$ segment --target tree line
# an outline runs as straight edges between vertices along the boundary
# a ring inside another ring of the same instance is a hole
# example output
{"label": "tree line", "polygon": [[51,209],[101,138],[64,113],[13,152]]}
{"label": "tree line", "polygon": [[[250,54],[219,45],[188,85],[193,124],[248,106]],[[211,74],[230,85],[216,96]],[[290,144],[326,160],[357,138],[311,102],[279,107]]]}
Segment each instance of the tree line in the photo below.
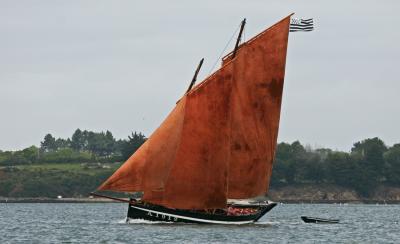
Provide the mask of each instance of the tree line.
{"label": "tree line", "polygon": [[282,143],[278,144],[276,153],[275,162],[272,175],[271,184],[276,187],[287,185],[312,184],[319,184],[324,183],[333,184],[353,189],[362,195],[367,196],[379,185],[383,185],[400,186],[400,144],[396,144],[390,147],[386,146],[384,142],[376,137],[363,140],[355,143],[349,152],[336,151],[324,148],[312,150],[305,147],[298,141],[291,143]]}
{"label": "tree line", "polygon": [[[380,139],[376,137],[356,142],[349,152],[337,151],[327,148],[312,149],[303,145],[298,141],[291,143],[280,142],[277,147],[271,181],[272,187],[307,184],[333,184],[353,189],[367,197],[378,185],[400,186],[400,143],[389,147]],[[0,151],[0,166],[10,166],[47,163],[73,163],[102,162],[107,163],[124,161],[145,142],[146,138],[142,133],[133,132],[125,139],[116,140],[110,131],[102,132],[96,132],[77,129],[69,139],[57,138],[48,133],[41,142],[39,147],[33,146],[17,151]]]}
{"label": "tree line", "polygon": [[76,129],[70,138],[65,139],[61,138],[56,138],[50,134],[45,135],[44,139],[40,143],[40,147],[35,146],[31,146],[22,150],[14,151],[0,151],[0,165],[7,166],[42,163],[63,163],[102,162],[113,162],[126,160],[147,138],[141,133],[134,132],[129,135],[127,139],[122,139],[116,140],[110,131],[102,132],[98,132]]}

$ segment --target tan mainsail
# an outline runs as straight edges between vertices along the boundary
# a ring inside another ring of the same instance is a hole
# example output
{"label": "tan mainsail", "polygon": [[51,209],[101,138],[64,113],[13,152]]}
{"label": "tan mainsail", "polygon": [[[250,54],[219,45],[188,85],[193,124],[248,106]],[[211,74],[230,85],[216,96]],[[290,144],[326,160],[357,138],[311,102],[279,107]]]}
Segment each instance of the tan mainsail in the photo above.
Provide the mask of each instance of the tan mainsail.
{"label": "tan mainsail", "polygon": [[264,194],[268,191],[278,132],[289,28],[290,15],[276,24],[240,46],[234,58],[227,56],[224,60],[222,68],[189,91],[177,104],[175,108],[161,125],[149,138],[98,190],[106,190],[132,192],[144,191],[143,200],[168,207],[182,209],[201,209],[222,208],[226,206],[227,198],[248,198]]}

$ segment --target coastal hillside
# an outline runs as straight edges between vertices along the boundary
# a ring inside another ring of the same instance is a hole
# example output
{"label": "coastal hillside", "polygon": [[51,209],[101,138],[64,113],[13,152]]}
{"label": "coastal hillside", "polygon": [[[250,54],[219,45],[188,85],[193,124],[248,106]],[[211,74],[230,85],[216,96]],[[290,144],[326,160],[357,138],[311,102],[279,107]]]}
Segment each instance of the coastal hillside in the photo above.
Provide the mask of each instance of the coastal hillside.
{"label": "coastal hillside", "polygon": [[0,167],[0,197],[6,197],[21,198],[25,197],[36,198],[56,198],[57,196],[68,197],[88,197],[89,193],[93,191],[122,164],[118,163],[110,163],[106,164],[100,163],[63,163],[51,164],[47,164],[24,165]]}
{"label": "coastal hillside", "polygon": [[[332,202],[339,201],[360,201],[364,202],[373,201],[400,201],[400,144],[388,146],[378,138],[370,138],[355,143],[349,152],[336,151],[326,148],[320,148],[314,149],[297,141],[290,143],[281,142],[277,146],[275,161],[270,186],[269,197],[276,201]],[[141,133],[133,133],[125,139],[115,139],[111,132],[95,132],[77,129],[71,137],[66,139],[53,137],[50,133],[46,135],[38,147],[33,146],[17,151],[0,151],[0,197],[9,198],[31,197],[36,198],[45,197],[54,199],[58,196],[79,198],[86,197],[116,170],[147,138]]]}

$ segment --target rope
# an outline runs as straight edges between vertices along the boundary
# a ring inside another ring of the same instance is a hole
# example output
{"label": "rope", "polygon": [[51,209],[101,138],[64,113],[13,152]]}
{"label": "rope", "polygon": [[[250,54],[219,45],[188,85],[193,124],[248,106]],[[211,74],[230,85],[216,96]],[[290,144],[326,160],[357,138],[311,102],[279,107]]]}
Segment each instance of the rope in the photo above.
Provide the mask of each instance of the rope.
{"label": "rope", "polygon": [[241,25],[240,23],[239,25],[234,32],[227,43],[222,51],[219,56],[214,63],[211,69],[210,70],[208,75],[210,75],[214,69],[216,65],[223,55],[228,46],[232,41],[232,40],[235,36],[239,29]]}

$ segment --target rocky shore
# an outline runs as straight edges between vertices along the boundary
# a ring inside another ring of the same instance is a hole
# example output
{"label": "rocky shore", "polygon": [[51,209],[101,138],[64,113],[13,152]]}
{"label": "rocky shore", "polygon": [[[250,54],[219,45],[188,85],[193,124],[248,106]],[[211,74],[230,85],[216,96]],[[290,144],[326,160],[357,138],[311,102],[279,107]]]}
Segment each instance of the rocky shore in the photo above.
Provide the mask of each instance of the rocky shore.
{"label": "rocky shore", "polygon": [[0,197],[0,203],[120,203],[120,202],[108,199],[98,198],[46,198],[12,198]]}
{"label": "rocky shore", "polygon": [[396,204],[400,203],[400,188],[395,187],[381,186],[374,190],[374,192],[367,197],[362,196],[355,191],[354,190],[338,186],[326,185],[320,184],[322,185],[310,185],[288,186],[275,188],[271,188],[268,195],[269,199],[277,202],[290,203],[369,203],[392,204]]}
{"label": "rocky shore", "polygon": [[[356,191],[342,187],[322,184],[320,185],[303,185],[279,187],[271,187],[267,198],[275,202],[290,203],[346,203],[387,204],[400,204],[400,187],[379,186],[369,197],[359,195]],[[12,198],[0,197],[0,203],[120,203],[111,199],[97,198]]]}

